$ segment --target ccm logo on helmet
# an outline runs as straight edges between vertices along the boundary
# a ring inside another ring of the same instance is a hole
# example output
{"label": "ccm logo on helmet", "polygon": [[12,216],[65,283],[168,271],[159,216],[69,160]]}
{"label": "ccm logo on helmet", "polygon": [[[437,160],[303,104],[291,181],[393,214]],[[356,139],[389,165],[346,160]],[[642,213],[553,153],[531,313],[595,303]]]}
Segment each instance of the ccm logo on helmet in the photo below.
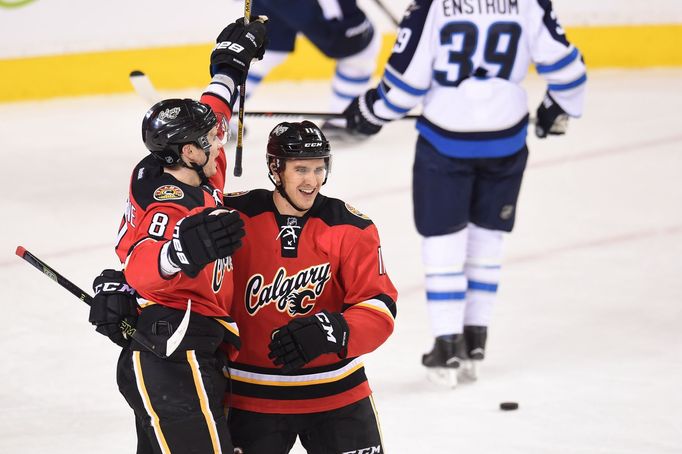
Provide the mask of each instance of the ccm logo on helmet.
{"label": "ccm logo on helmet", "polygon": [[307,148],[308,147],[317,147],[322,146],[322,142],[312,142],[308,143],[304,143],[303,146]]}
{"label": "ccm logo on helmet", "polygon": [[244,50],[244,47],[236,43],[234,43],[230,41],[224,41],[219,43],[215,46],[214,50],[221,49],[229,49],[237,53],[239,53]]}

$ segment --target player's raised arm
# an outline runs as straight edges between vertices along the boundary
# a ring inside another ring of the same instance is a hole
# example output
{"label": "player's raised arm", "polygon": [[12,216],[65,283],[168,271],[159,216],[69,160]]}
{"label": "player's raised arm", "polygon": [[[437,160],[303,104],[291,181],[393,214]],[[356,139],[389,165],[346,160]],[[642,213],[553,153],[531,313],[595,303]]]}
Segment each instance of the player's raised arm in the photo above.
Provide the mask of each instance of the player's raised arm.
{"label": "player's raised arm", "polygon": [[202,96],[201,101],[211,106],[216,114],[221,114],[229,121],[231,117],[238,92],[238,87],[246,77],[252,61],[262,59],[267,41],[266,34],[267,17],[262,16],[252,18],[252,21],[245,25],[242,17],[223,29],[216,39],[216,45],[211,53],[210,66],[210,72],[212,79]]}

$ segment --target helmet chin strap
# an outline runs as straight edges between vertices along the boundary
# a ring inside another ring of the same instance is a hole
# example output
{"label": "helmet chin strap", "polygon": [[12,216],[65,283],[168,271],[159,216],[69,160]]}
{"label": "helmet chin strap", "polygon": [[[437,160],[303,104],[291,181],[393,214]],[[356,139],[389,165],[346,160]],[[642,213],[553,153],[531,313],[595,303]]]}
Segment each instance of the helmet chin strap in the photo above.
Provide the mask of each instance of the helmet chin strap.
{"label": "helmet chin strap", "polygon": [[303,209],[296,205],[286,192],[285,187],[284,189],[284,184],[280,176],[280,184],[277,184],[274,178],[271,173],[268,173],[268,177],[275,186],[278,193],[295,209],[300,212],[304,213],[308,211],[308,209]]}
{"label": "helmet chin strap", "polygon": [[200,165],[194,162],[187,164],[184,159],[180,160],[184,167],[189,168],[193,170],[197,173],[200,178],[202,184],[209,184],[208,178],[205,174],[203,169],[205,165],[209,162],[210,151],[204,150],[206,159],[205,159],[204,163]]}

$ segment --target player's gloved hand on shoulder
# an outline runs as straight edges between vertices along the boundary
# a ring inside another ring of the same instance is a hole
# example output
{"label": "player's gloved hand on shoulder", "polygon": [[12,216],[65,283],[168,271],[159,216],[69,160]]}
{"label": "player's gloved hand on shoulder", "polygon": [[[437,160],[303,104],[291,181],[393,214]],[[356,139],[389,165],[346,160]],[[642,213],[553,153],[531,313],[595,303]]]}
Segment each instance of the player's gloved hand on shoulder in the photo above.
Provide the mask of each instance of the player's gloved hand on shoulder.
{"label": "player's gloved hand on shoulder", "polygon": [[548,135],[564,135],[567,129],[569,116],[555,101],[547,91],[543,100],[539,106],[536,113],[536,118],[535,133],[538,138],[544,138]]}
{"label": "player's gloved hand on shoulder", "polygon": [[345,357],[349,334],[349,329],[346,321],[341,313],[331,313],[324,310],[316,314],[308,317],[295,318],[286,325],[275,330],[271,336],[272,340],[269,346],[270,352],[268,356],[277,366],[282,365],[283,372],[288,372],[298,369],[324,353],[337,353],[341,357]]}
{"label": "player's gloved hand on shoulder", "polygon": [[352,132],[369,136],[378,133],[386,122],[376,117],[372,109],[373,104],[379,97],[377,90],[374,88],[369,90],[365,93],[355,98],[342,113],[347,123],[346,128]]}
{"label": "player's gloved hand on shoulder", "polygon": [[176,224],[173,235],[173,239],[164,246],[170,264],[176,271],[180,270],[192,278],[197,276],[204,266],[216,260],[231,256],[242,244],[241,239],[244,235],[244,223],[237,212],[228,210],[224,208],[207,208],[199,213],[183,218]]}
{"label": "player's gloved hand on shoulder", "polygon": [[138,313],[138,308],[135,290],[127,284],[123,272],[111,269],[106,269],[93,280],[94,299],[90,307],[89,322],[96,326],[96,331],[110,338],[113,342],[122,347],[126,347],[130,341],[121,328],[122,321],[134,328]]}
{"label": "player's gloved hand on shoulder", "polygon": [[259,60],[263,58],[267,42],[266,23],[268,19],[264,16],[252,16],[251,21],[244,26],[244,18],[237,19],[234,23],[228,25],[218,36],[216,40],[216,45],[211,54],[210,75],[225,74],[235,78],[238,83],[244,80],[253,59]]}

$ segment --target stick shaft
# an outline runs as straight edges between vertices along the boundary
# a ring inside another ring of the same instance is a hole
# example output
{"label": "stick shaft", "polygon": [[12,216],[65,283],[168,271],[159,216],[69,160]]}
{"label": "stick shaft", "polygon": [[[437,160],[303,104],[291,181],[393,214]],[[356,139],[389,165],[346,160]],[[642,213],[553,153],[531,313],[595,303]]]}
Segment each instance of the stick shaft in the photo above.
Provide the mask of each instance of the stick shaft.
{"label": "stick shaft", "polygon": [[[283,111],[250,111],[246,113],[247,116],[270,117],[298,117],[321,118],[326,119],[341,118],[345,118],[342,113],[318,112],[305,112]],[[416,119],[420,117],[420,115],[407,115],[399,119]]]}
{"label": "stick shaft", "polygon": [[[245,73],[239,89],[239,102],[238,121],[237,142],[235,154],[235,162],[233,171],[234,177],[240,177],[242,174],[243,136],[244,126],[244,107],[246,95],[246,73]],[[244,0],[244,25],[248,25],[251,14],[251,0]]]}
{"label": "stick shaft", "polygon": [[[79,287],[63,276],[27,250],[19,245],[16,250],[16,254],[30,264],[54,281],[59,285],[90,306],[93,302],[93,298]],[[136,341],[148,350],[161,358],[167,357],[158,350],[156,346],[138,332],[134,327],[124,320],[120,325],[122,332]]]}
{"label": "stick shaft", "polygon": [[20,246],[16,249],[16,254],[61,286],[88,305],[92,305],[92,297],[77,286],[50,267],[47,264],[25,249]]}

